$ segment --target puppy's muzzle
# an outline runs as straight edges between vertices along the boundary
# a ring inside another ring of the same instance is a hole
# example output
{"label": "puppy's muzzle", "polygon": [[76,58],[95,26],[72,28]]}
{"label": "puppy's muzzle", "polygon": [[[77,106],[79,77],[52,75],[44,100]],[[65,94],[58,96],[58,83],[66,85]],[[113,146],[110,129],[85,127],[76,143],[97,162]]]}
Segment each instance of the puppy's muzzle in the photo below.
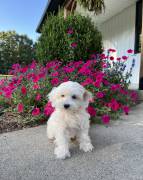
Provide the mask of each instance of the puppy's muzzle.
{"label": "puppy's muzzle", "polygon": [[71,106],[68,104],[64,104],[64,108],[67,109]]}

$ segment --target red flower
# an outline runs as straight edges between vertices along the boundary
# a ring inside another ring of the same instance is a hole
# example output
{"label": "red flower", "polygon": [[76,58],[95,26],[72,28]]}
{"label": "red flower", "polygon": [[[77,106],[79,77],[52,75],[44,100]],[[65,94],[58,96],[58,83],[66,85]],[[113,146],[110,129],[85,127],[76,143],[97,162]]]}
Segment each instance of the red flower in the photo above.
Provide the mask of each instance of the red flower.
{"label": "red flower", "polygon": [[58,72],[54,72],[50,74],[52,75],[50,76],[54,77],[59,75],[59,73]]}
{"label": "red flower", "polygon": [[64,67],[63,70],[67,73],[72,73],[75,69],[76,68],[70,67]]}
{"label": "red flower", "polygon": [[122,108],[126,115],[128,115],[129,111],[130,110],[128,106],[123,106],[123,108]]}
{"label": "red flower", "polygon": [[39,89],[40,89],[40,88],[39,84],[35,83],[33,86],[33,88],[34,90]]}
{"label": "red flower", "polygon": [[112,56],[110,56],[110,60],[114,60],[114,57]]}
{"label": "red flower", "polygon": [[90,106],[89,105],[87,109],[88,112],[92,117],[96,116],[96,111],[94,107]]}
{"label": "red flower", "polygon": [[122,57],[123,60],[127,60],[129,58],[126,56],[122,56]]}
{"label": "red flower", "polygon": [[51,104],[51,102],[48,102],[45,107],[44,109],[44,113],[46,116],[50,116],[54,111],[54,109]]}
{"label": "red flower", "polygon": [[121,88],[120,84],[112,84],[110,88],[111,88],[112,91],[115,91],[120,89]]}
{"label": "red flower", "polygon": [[40,78],[38,77],[40,76],[37,76],[33,77],[33,82],[36,83],[38,82]]}
{"label": "red flower", "polygon": [[107,68],[108,67],[107,64],[108,63],[102,62],[102,68]]}
{"label": "red flower", "polygon": [[35,69],[36,67],[36,61],[34,59],[30,65],[30,69]]}
{"label": "red flower", "polygon": [[38,116],[40,113],[40,109],[38,108],[34,108],[32,112],[33,117],[34,116]]}
{"label": "red flower", "polygon": [[39,92],[36,96],[35,100],[38,101],[41,99],[41,94]]}
{"label": "red flower", "polygon": [[102,121],[104,124],[108,124],[110,121],[110,116],[108,115],[103,115],[102,117]]}
{"label": "red flower", "polygon": [[58,85],[59,81],[59,79],[57,78],[53,78],[51,81],[52,86],[54,86]]}
{"label": "red flower", "polygon": [[71,47],[74,48],[78,47],[77,46],[77,44],[78,43],[75,42],[71,43]]}
{"label": "red flower", "polygon": [[21,103],[19,103],[17,107],[18,112],[21,112],[19,113],[23,112],[24,108],[24,105]]}
{"label": "red flower", "polygon": [[73,34],[73,29],[71,28],[67,30],[67,34],[69,34],[69,35]]}
{"label": "red flower", "polygon": [[114,49],[108,49],[109,52],[116,52],[116,50]]}
{"label": "red flower", "polygon": [[102,82],[98,80],[94,82],[93,81],[93,86],[97,87],[95,88],[100,88]]}
{"label": "red flower", "polygon": [[22,86],[21,88],[21,92],[24,96],[25,95],[27,94],[27,90],[25,86]]}
{"label": "red flower", "polygon": [[81,85],[85,86],[93,83],[93,80],[90,78],[86,78],[84,82],[81,83]]}
{"label": "red flower", "polygon": [[4,94],[5,98],[11,99],[12,97],[12,91],[8,90],[10,91],[5,91]]}
{"label": "red flower", "polygon": [[119,103],[115,100],[117,99],[112,99],[110,103],[109,104],[109,108],[110,106],[113,111],[117,111],[120,107]]}
{"label": "red flower", "polygon": [[96,95],[97,98],[103,98],[104,97],[104,93],[102,92],[97,92]]}
{"label": "red flower", "polygon": [[23,67],[25,68],[21,68],[21,72],[24,73],[26,73],[28,71],[28,67]]}
{"label": "red flower", "polygon": [[127,52],[127,53],[132,54],[134,51],[132,49],[128,49]]}
{"label": "red flower", "polygon": [[117,61],[120,61],[122,59],[119,57],[118,56]]}

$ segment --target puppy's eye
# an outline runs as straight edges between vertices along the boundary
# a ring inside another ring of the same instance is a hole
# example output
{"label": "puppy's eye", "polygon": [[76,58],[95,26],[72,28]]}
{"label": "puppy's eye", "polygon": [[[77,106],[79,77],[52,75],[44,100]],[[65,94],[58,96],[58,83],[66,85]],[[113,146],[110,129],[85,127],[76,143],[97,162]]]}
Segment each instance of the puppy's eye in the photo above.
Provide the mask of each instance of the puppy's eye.
{"label": "puppy's eye", "polygon": [[73,94],[72,99],[77,99],[76,95],[74,95]]}
{"label": "puppy's eye", "polygon": [[61,97],[65,97],[65,95],[61,95]]}

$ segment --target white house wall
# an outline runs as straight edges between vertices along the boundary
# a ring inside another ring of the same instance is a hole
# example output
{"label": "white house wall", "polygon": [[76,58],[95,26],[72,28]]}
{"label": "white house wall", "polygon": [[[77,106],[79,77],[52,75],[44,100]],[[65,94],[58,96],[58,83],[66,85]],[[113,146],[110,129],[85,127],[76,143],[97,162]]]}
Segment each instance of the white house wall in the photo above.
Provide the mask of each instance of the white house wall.
{"label": "white house wall", "polygon": [[125,54],[127,49],[134,49],[135,37],[135,4],[125,9],[120,13],[116,15],[110,19],[99,26],[99,30],[101,31],[103,38],[103,44],[105,49],[109,48],[113,48],[117,49],[119,54],[122,55],[124,55]]}
{"label": "white house wall", "polygon": [[[120,56],[127,55],[127,50],[130,49],[134,49],[135,39],[135,29],[136,9],[136,4],[134,1],[130,6],[124,9],[118,13],[107,20],[103,22],[105,19],[104,15],[98,15],[101,16],[98,20],[98,16],[97,16],[92,13],[90,13],[78,5],[77,8],[77,12],[78,12],[83,15],[88,16],[92,18],[92,20],[101,32],[102,33],[104,50],[105,49],[107,49],[112,48],[117,50],[117,53],[112,54],[116,57]],[[135,66],[133,70],[133,75],[131,79],[131,84],[130,88],[133,89],[138,89],[139,85],[140,62],[141,58],[140,59],[140,54],[139,54],[134,57],[136,61]],[[132,56],[127,62],[127,66],[126,70],[130,70],[132,60]],[[100,21],[101,18],[101,23]]]}
{"label": "white house wall", "polygon": [[[117,56],[127,55],[127,50],[130,49],[134,49],[135,39],[135,20],[136,8],[135,4],[125,9],[120,13],[116,15],[107,21],[103,23],[99,26],[99,30],[101,31],[103,38],[103,45],[105,49],[113,48],[117,50],[117,54],[114,54],[115,58]],[[137,55],[133,57],[130,57],[126,64],[127,64],[126,72],[127,71],[129,71],[132,64],[132,60],[134,57],[135,61],[135,66],[133,69],[132,74],[133,74],[131,78],[130,79],[131,82],[130,87],[132,89],[138,89],[139,87],[139,79],[140,65],[140,61],[141,59],[140,54]]]}

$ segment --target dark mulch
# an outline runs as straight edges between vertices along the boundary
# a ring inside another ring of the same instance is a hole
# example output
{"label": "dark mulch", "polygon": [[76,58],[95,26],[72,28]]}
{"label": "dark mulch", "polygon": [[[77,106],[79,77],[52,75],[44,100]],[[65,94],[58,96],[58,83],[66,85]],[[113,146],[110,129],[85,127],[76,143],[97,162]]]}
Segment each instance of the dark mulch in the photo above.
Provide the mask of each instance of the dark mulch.
{"label": "dark mulch", "polygon": [[17,117],[16,114],[14,114],[10,112],[8,112],[4,113],[4,114],[0,116],[0,133],[8,132],[10,131],[19,130],[24,128],[24,126],[19,122]]}
{"label": "dark mulch", "polygon": [[38,122],[34,124],[34,123],[29,124],[25,124],[21,123],[23,122],[23,117],[21,116],[17,113],[10,112],[6,112],[1,115],[0,116],[0,134],[2,133],[14,131],[23,129],[24,128],[28,128],[33,127],[44,124],[46,123],[45,119],[44,121],[41,120],[38,124]]}

